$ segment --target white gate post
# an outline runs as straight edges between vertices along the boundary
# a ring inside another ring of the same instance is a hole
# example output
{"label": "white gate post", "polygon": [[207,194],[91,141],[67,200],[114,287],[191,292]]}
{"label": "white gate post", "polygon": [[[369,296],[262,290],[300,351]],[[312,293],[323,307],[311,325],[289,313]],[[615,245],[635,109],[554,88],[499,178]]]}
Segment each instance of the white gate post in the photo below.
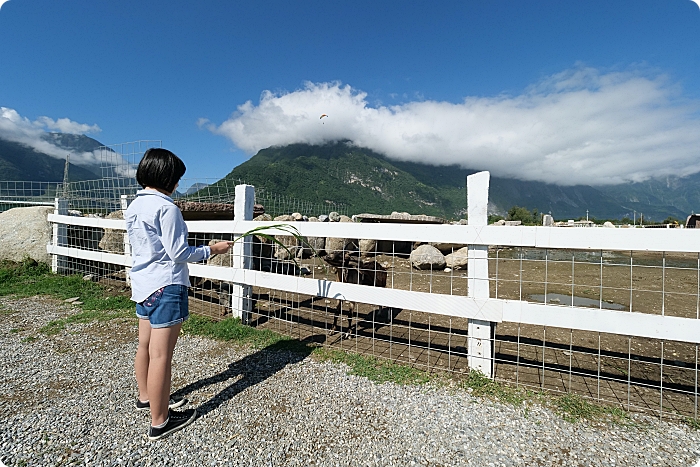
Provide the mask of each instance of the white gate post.
{"label": "white gate post", "polygon": [[[470,369],[481,371],[486,377],[493,378],[494,345],[495,323],[471,318],[468,323],[468,362]],[[468,225],[478,227],[486,226],[488,222],[487,211],[490,174],[486,171],[467,176],[467,197]],[[468,245],[468,297],[483,299],[490,297],[488,266],[488,245]]]}
{"label": "white gate post", "polygon": [[[129,241],[128,232],[124,230],[123,239],[123,248],[125,256],[131,256],[131,246]],[[121,195],[120,200],[120,207],[122,212],[122,216],[125,220],[126,216],[126,211],[129,205],[128,195]],[[131,287],[129,272],[130,274],[131,267],[125,267],[126,284]]]}
{"label": "white gate post", "polygon": [[[52,240],[53,246],[67,246],[67,225],[65,224],[53,223],[52,229],[53,231]],[[55,273],[63,273],[66,269],[66,257],[54,254],[52,257],[52,271]],[[54,214],[61,215],[68,215],[68,200],[63,198],[55,198],[55,207]]]}
{"label": "white gate post", "polygon": [[[232,316],[241,319],[243,323],[247,323],[252,309],[252,287],[247,285],[234,283],[232,287],[231,300]],[[234,220],[252,220],[255,197],[254,187],[250,185],[238,185],[235,187],[234,210]],[[233,259],[232,266],[237,268],[252,269],[252,240],[249,236],[244,239],[235,243],[233,247]]]}

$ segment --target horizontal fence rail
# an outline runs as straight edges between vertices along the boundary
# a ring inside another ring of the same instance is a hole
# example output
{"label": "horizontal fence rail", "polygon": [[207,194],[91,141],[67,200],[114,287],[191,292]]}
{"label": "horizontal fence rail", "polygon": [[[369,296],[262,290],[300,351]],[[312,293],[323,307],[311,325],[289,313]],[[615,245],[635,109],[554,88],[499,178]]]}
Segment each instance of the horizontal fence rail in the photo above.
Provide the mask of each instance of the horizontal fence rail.
{"label": "horizontal fence rail", "polygon": [[[237,215],[230,221],[187,221],[191,244],[205,244],[212,240],[231,240],[254,228],[269,226],[267,233],[285,241],[297,258],[286,257],[281,250],[249,237],[236,243],[235,251],[191,266],[193,310],[219,318],[229,315],[242,317],[247,323],[337,347],[429,369],[462,372],[477,368],[492,378],[519,385],[575,394],[620,405],[628,409],[698,417],[698,345],[700,341],[700,247],[693,229],[625,229],[466,225],[393,224],[342,222],[290,222],[311,245],[314,239],[369,239],[377,242],[373,251],[361,254],[365,274],[376,278],[386,271],[385,287],[353,281],[293,240],[288,232],[272,228],[281,222],[252,221],[252,190],[236,192]],[[88,273],[125,282],[131,262],[124,220],[69,216],[59,209],[47,219],[54,224],[54,242],[47,247],[58,271]],[[468,267],[416,269],[411,254],[422,244],[437,245],[455,255],[465,247]],[[102,239],[108,235],[116,236],[112,247],[106,247]]]}

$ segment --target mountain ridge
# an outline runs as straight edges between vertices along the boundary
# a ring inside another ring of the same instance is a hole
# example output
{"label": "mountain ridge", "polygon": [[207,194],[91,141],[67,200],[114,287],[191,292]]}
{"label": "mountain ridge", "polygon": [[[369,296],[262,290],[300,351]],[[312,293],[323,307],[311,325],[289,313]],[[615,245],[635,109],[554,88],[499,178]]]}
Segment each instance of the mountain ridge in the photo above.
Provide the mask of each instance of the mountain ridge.
{"label": "mountain ridge", "polygon": [[[239,179],[274,192],[310,200],[328,200],[348,204],[353,212],[389,213],[393,211],[405,211],[454,218],[463,217],[466,210],[466,176],[476,172],[456,165],[440,166],[393,160],[371,150],[354,146],[345,140],[322,145],[296,144],[266,148],[232,170],[225,178]],[[546,213],[550,212],[558,219],[589,217],[619,219],[644,213],[645,218],[660,220],[670,216],[684,219],[700,202],[700,189],[695,188],[700,175],[670,179],[666,182],[654,180],[637,184],[627,184],[608,187],[595,187],[587,185],[565,186],[497,177],[492,175],[490,183],[489,213],[503,215],[513,206],[520,206]],[[664,188],[664,184],[673,184],[675,189]]]}

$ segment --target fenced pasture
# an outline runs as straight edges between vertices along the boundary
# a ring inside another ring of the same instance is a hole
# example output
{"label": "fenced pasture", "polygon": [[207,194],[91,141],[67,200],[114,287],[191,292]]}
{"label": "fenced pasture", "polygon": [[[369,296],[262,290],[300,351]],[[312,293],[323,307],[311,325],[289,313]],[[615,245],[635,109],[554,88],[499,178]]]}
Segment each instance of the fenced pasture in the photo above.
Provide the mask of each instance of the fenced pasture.
{"label": "fenced pasture", "polygon": [[28,181],[0,181],[0,213],[16,207],[41,206],[50,206],[54,205],[55,199],[59,194],[61,183]]}
{"label": "fenced pasture", "polygon": [[[251,237],[238,241],[230,253],[190,267],[191,281],[190,310],[214,318],[239,317],[252,326],[268,328],[327,346],[362,353],[428,370],[463,373],[474,367],[497,380],[524,387],[577,394],[591,399],[669,417],[698,415],[698,345],[700,341],[700,247],[694,229],[626,229],[496,226],[486,226],[488,173],[469,177],[469,225],[370,224],[347,222],[298,222],[292,223],[312,246],[319,237],[376,241],[360,255],[370,265],[387,270],[386,288],[340,282],[336,273],[311,249],[298,244],[283,231],[272,231],[287,243],[295,258],[288,258],[285,251]],[[92,274],[94,279],[125,287],[131,258],[123,220],[68,216],[69,203],[58,200],[56,212],[48,217],[55,227],[54,243],[47,250],[55,256],[54,267],[58,272]],[[256,194],[252,186],[236,186],[234,221],[188,221],[191,245],[205,244],[214,239],[235,239],[252,228],[279,223],[251,221]],[[424,242],[437,245],[446,253],[467,254],[466,269],[438,267],[420,270],[412,266],[411,251]],[[121,208],[127,208],[128,196],[121,197]],[[346,246],[348,255],[358,255],[354,248]],[[331,326],[339,315],[337,333]]]}

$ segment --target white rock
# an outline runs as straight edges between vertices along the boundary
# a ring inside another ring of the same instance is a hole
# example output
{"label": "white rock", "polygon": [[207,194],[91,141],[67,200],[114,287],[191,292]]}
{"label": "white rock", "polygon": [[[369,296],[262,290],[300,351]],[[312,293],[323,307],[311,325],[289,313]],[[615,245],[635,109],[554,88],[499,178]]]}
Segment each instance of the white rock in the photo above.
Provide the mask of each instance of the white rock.
{"label": "white rock", "polygon": [[49,264],[51,259],[45,248],[51,242],[52,232],[52,226],[47,220],[47,215],[53,212],[54,208],[46,206],[37,207],[24,207],[11,209],[0,214],[0,260],[5,260],[19,262],[28,256],[35,261]]}

